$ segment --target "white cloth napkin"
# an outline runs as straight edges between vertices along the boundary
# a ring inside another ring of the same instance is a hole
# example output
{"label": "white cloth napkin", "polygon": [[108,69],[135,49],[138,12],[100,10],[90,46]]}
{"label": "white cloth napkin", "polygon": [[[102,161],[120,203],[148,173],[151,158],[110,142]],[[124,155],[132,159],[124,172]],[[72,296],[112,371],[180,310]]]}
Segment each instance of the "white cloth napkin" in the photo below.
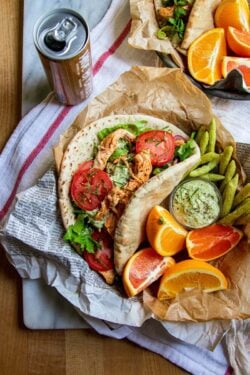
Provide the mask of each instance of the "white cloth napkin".
{"label": "white cloth napkin", "polygon": [[[1,186],[0,203],[0,219],[3,225],[15,201],[15,195],[36,183],[37,179],[43,175],[53,160],[52,147],[58,143],[59,137],[71,124],[76,116],[87,104],[90,99],[79,105],[71,107],[66,107],[59,104],[51,93],[42,103],[38,105],[21,120],[8,142],[1,155],[0,162],[0,182]],[[91,31],[91,38],[94,78],[94,91],[91,97],[97,95],[118,78],[119,75],[134,65],[143,65],[154,66],[157,56],[151,51],[136,50],[128,46],[127,38],[130,27],[130,15],[128,1],[113,0],[112,4],[102,21]],[[95,330],[101,334],[120,339],[125,337],[137,344],[161,355],[177,365],[194,374],[201,375],[222,375],[230,373],[228,356],[222,343],[212,352],[184,342],[173,337],[157,322],[147,322],[141,328],[121,327],[111,328],[103,321],[86,316],[86,320]],[[249,131],[245,131],[244,122],[239,121],[239,117],[243,112],[248,119],[250,114],[249,104],[245,102],[236,102],[213,99],[215,110],[221,118],[225,114],[225,124],[231,131],[239,136],[239,141],[250,143]],[[234,126],[235,121],[239,122],[237,131]],[[233,114],[233,122],[230,116],[230,110]],[[239,128],[244,130],[239,133]]]}

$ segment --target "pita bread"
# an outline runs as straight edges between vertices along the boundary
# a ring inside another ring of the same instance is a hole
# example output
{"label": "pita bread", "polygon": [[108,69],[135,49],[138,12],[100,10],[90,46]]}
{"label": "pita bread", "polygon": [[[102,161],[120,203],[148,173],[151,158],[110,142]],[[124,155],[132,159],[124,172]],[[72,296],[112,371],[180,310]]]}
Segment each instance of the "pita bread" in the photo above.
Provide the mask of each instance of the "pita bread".
{"label": "pita bread", "polygon": [[184,36],[181,45],[180,44],[181,49],[188,49],[191,43],[197,38],[205,32],[213,28],[214,28],[213,14],[215,10],[221,1],[222,0],[196,0],[194,3],[189,16],[188,21],[186,25]]}
{"label": "pita bread", "polygon": [[[200,156],[198,145],[193,155],[184,161],[175,165],[153,177],[136,191],[130,200],[118,223],[115,233],[114,244],[114,258],[116,271],[121,274],[125,264],[130,257],[138,248],[144,236],[144,231],[145,221],[149,211],[154,205],[159,204],[167,197],[187,172],[199,160]],[[116,115],[105,117],[94,122],[79,131],[72,140],[65,151],[61,166],[60,174],[58,182],[59,204],[63,223],[66,229],[75,222],[75,217],[70,197],[70,190],[71,180],[79,165],[92,157],[93,149],[95,142],[98,142],[97,132],[104,128],[110,127],[118,124],[133,123],[140,120],[146,120],[148,127],[155,129],[162,129],[168,127],[173,134],[179,134],[186,138],[188,136],[178,128],[170,123],[160,119],[142,114],[136,115]]]}

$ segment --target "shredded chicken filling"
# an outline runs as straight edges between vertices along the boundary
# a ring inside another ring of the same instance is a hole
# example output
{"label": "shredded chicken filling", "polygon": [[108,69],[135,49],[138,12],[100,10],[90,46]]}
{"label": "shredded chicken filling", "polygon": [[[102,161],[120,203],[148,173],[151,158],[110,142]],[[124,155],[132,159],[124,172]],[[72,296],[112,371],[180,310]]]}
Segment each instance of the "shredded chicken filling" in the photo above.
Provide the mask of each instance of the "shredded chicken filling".
{"label": "shredded chicken filling", "polygon": [[104,216],[108,215],[105,222],[105,226],[109,233],[113,236],[116,225],[118,221],[130,199],[135,190],[136,190],[144,183],[149,180],[152,170],[152,166],[149,152],[145,151],[139,153],[134,156],[132,167],[124,157],[122,157],[123,161],[128,167],[131,178],[125,185],[123,188],[115,187],[114,186],[110,193],[106,197],[102,203],[101,208],[94,219],[98,220],[102,220]]}

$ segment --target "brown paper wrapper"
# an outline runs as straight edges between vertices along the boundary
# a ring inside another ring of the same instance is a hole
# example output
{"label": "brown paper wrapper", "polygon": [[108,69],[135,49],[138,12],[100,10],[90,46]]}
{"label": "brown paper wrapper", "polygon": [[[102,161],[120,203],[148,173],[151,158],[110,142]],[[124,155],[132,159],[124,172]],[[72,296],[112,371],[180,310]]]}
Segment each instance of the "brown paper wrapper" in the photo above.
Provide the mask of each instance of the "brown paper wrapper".
{"label": "brown paper wrapper", "polygon": [[[157,117],[172,123],[188,134],[202,126],[208,127],[212,118],[216,118],[217,128],[217,144],[222,149],[229,144],[233,145],[235,151],[234,155],[237,161],[237,165],[241,183],[245,181],[245,175],[236,155],[236,145],[232,136],[223,126],[220,121],[212,112],[211,104],[206,95],[192,84],[179,69],[158,68],[135,66],[128,71],[122,74],[117,81],[110,86],[101,94],[95,98],[91,102],[77,117],[72,125],[61,137],[59,144],[54,148],[54,152],[57,169],[59,172],[63,154],[69,142],[79,130],[92,122],[103,117],[114,114],[145,114]],[[162,303],[155,298],[154,291],[150,288],[144,292],[144,300],[145,306],[154,312],[156,318],[171,321],[206,321],[216,319],[244,319],[250,316],[250,291],[248,287],[250,280],[250,274],[247,270],[250,266],[250,244],[246,235],[239,245],[225,256],[214,262],[225,275],[229,282],[229,289],[208,294],[198,290],[180,293],[178,297],[166,303]],[[249,225],[243,227],[249,234]]]}
{"label": "brown paper wrapper", "polygon": [[162,40],[156,37],[156,33],[159,28],[158,23],[156,19],[155,9],[153,0],[130,0],[130,11],[132,19],[131,27],[128,42],[132,47],[145,50],[150,50],[157,51],[162,53],[169,54],[173,60],[180,68],[184,68],[183,61],[181,56],[168,39]]}

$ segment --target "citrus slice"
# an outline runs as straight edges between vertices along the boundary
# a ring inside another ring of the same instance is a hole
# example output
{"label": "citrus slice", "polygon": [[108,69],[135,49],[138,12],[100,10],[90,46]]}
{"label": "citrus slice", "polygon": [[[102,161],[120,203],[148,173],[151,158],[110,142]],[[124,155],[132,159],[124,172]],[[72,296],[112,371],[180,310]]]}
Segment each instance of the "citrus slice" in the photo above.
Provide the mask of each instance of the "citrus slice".
{"label": "citrus slice", "polygon": [[175,264],[167,270],[162,277],[158,291],[158,299],[162,301],[167,300],[173,298],[182,291],[186,289],[194,288],[199,289],[205,292],[212,292],[224,289],[226,289],[228,284],[227,280],[221,271],[208,263],[202,261],[194,260],[186,260]]}
{"label": "citrus slice", "polygon": [[250,58],[246,58],[234,57],[227,56],[223,58],[222,63],[222,71],[223,77],[226,77],[231,70],[235,69],[239,70],[242,74],[246,85],[249,89],[250,87]]}
{"label": "citrus slice", "polygon": [[199,260],[209,261],[220,257],[224,255],[234,248],[242,238],[243,234],[240,230],[234,227],[229,225],[218,224],[214,224],[207,227],[202,228],[190,231],[187,236],[186,243],[187,249],[190,257],[194,259]]}
{"label": "citrus slice", "polygon": [[155,250],[158,253],[163,256],[170,256],[174,255],[180,251],[185,248],[185,242],[187,234],[188,233],[185,228],[178,223],[170,213],[169,211],[164,208],[160,206],[154,206],[151,210],[148,216],[146,226],[146,231],[148,240],[150,244]]}
{"label": "citrus slice", "polygon": [[226,30],[230,25],[240,30],[249,31],[249,23],[250,15],[248,1],[246,0],[225,0],[217,7],[214,18],[216,27],[221,27]]}
{"label": "citrus slice", "polygon": [[125,267],[123,274],[123,285],[126,292],[129,297],[135,296],[155,281],[165,272],[167,268],[173,266],[175,263],[174,259],[170,257],[163,257],[156,253],[154,249],[150,248],[145,248],[137,252],[130,258]]}
{"label": "citrus slice", "polygon": [[227,31],[226,36],[228,44],[232,51],[236,53],[238,56],[243,57],[250,57],[250,32],[237,30],[237,29],[233,27],[229,27]]}
{"label": "citrus slice", "polygon": [[188,50],[188,68],[191,75],[198,81],[211,85],[215,83],[218,80],[222,78],[221,65],[222,57],[226,55],[226,46],[225,33],[223,28],[215,28],[208,31],[193,41]]}

